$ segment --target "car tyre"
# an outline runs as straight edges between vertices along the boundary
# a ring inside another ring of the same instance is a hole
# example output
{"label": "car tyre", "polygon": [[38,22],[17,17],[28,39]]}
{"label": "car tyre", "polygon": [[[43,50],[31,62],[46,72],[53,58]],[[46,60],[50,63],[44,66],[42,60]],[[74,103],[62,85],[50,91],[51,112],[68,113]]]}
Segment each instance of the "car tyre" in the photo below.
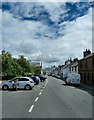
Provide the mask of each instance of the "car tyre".
{"label": "car tyre", "polygon": [[9,90],[9,89],[8,85],[3,85],[2,90]]}
{"label": "car tyre", "polygon": [[80,84],[77,84],[76,87],[80,87]]}
{"label": "car tyre", "polygon": [[25,88],[25,90],[31,90],[32,89],[30,85],[26,85]]}

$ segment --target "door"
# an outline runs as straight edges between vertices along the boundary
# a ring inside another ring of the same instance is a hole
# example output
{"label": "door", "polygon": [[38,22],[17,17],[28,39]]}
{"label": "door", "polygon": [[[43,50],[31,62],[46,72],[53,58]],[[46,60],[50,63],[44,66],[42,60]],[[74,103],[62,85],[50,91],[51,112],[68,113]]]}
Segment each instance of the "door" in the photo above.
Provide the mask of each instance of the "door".
{"label": "door", "polygon": [[27,85],[29,80],[26,78],[20,78],[18,81],[18,88],[21,88],[19,89],[24,88],[25,88],[25,85]]}

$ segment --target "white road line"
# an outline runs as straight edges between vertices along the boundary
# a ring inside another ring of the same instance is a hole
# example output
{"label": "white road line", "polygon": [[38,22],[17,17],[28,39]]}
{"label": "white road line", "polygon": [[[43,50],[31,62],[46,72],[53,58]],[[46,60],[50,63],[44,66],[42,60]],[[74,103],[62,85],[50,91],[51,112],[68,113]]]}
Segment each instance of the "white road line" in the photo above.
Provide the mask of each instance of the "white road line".
{"label": "white road line", "polygon": [[49,81],[46,81],[45,86],[46,88],[46,86],[48,82]]}
{"label": "white road line", "polygon": [[41,93],[43,90],[44,89],[41,89]]}
{"label": "white road line", "polygon": [[28,112],[31,112],[33,110],[34,106],[35,105],[32,105],[29,110]]}
{"label": "white road line", "polygon": [[38,96],[35,100],[35,103],[39,98]]}
{"label": "white road line", "polygon": [[41,95],[41,92],[38,94]]}

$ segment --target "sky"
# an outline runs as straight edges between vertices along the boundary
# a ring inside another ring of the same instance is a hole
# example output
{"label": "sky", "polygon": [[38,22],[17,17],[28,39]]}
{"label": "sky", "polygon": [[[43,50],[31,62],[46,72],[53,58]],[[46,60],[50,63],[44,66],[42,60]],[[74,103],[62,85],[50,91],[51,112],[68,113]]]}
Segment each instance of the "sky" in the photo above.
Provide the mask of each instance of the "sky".
{"label": "sky", "polygon": [[94,4],[89,2],[3,2],[0,6],[0,22],[2,26],[0,26],[0,33],[2,32],[2,43],[2,47],[0,51],[3,49],[10,52],[14,57],[18,57],[18,55],[22,55],[22,54],[28,59],[32,61],[38,62],[42,62],[43,64],[43,68],[49,67],[53,65],[60,65],[64,64],[64,61],[71,57],[72,58],[78,57],[80,60],[83,56],[83,52],[86,48],[92,50],[92,23],[92,10],[94,6]]}

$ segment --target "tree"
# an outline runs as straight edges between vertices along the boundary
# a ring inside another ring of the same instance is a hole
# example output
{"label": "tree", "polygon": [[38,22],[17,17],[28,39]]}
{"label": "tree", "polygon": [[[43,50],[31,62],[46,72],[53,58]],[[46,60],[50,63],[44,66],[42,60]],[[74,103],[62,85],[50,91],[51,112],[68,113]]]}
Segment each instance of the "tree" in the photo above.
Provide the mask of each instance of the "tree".
{"label": "tree", "polygon": [[31,75],[37,72],[38,74],[39,72],[40,74],[41,68],[37,68],[30,63],[23,55],[20,55],[18,59],[17,58],[13,58],[10,52],[5,52],[7,51],[3,50],[1,55],[0,56],[0,67],[1,65],[0,74],[1,72],[3,76],[8,79],[9,78],[17,76],[27,75]]}
{"label": "tree", "polygon": [[23,55],[20,55],[17,61],[18,61],[18,63],[22,68],[22,74],[23,76],[26,72],[27,73],[33,72],[32,66],[30,62],[27,60],[26,59]]}
{"label": "tree", "polygon": [[4,49],[2,52],[2,73],[4,76],[11,75],[12,75],[12,56],[8,51],[7,53]]}

